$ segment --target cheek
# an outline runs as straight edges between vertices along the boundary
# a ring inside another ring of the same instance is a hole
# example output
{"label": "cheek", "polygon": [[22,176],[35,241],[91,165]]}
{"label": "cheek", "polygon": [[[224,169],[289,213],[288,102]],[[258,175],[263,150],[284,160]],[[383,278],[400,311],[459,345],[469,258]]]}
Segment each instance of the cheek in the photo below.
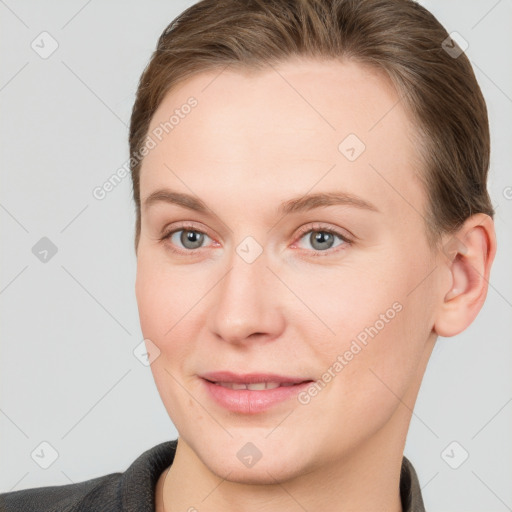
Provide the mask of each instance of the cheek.
{"label": "cheek", "polygon": [[[395,257],[366,267],[365,273],[345,268],[338,273],[333,272],[330,279],[325,279],[321,290],[312,282],[308,284],[311,307],[331,331],[316,339],[314,345],[314,358],[321,363],[325,372],[335,375],[329,388],[337,389],[336,394],[349,408],[362,401],[368,404],[396,403],[397,399],[393,393],[401,396],[415,377],[415,371],[423,355],[426,341],[431,331],[430,319],[431,315],[428,297],[431,283],[428,279],[418,285],[431,270],[427,261],[414,263]],[[302,293],[308,296],[308,290],[304,287]],[[331,378],[326,374],[325,380]]]}
{"label": "cheek", "polygon": [[186,330],[191,328],[187,315],[197,298],[193,292],[196,288],[187,286],[188,279],[184,278],[177,269],[169,270],[170,266],[161,262],[162,256],[141,250],[137,259],[136,294],[141,328],[144,338],[148,339],[158,347],[159,354],[150,367],[156,386],[166,410],[172,413],[172,419],[179,431],[183,428],[182,419],[186,417],[186,409],[191,407],[190,398],[182,389],[178,382],[182,382],[181,370],[186,366],[191,353],[194,349],[194,334]]}
{"label": "cheek", "polygon": [[179,320],[187,313],[183,309],[183,304],[188,302],[184,296],[187,289],[177,282],[176,273],[170,274],[161,266],[155,264],[158,260],[143,256],[139,256],[137,265],[136,294],[141,329],[144,339],[149,339],[157,348],[159,352],[158,357],[152,362],[150,367],[159,393],[166,408],[174,408],[176,400],[174,396],[176,383],[172,376],[177,377],[175,369],[181,367],[186,363],[187,355],[193,344],[182,343],[179,339],[190,338],[183,330],[187,323]]}
{"label": "cheek", "polygon": [[163,251],[142,249],[137,261],[136,294],[141,328],[144,338],[150,339],[160,350],[159,357],[150,365],[157,384],[166,382],[166,389],[177,385],[169,373],[173,375],[189,373],[191,361],[202,336],[200,331],[204,328],[206,311],[204,298],[212,283],[211,276],[207,275],[207,269],[202,272],[192,266],[170,265]]}
{"label": "cheek", "polygon": [[[303,412],[305,421],[314,421],[314,427],[320,437],[336,436],[336,457],[355,444],[362,442],[378,431],[398,412],[397,420],[407,414],[409,409],[400,404],[402,400],[407,403],[406,395],[409,388],[414,385],[418,378],[416,370],[421,359],[426,336],[413,327],[419,327],[414,308],[410,301],[390,302],[382,297],[381,305],[362,303],[356,313],[350,305],[350,301],[346,301],[347,313],[340,313],[336,327],[337,335],[328,346],[325,342],[315,355],[320,364],[316,366],[324,372],[320,377],[321,385],[316,395],[310,398]],[[333,453],[327,453],[325,457],[331,457]],[[380,319],[382,313],[387,321]],[[413,404],[407,404],[411,409]]]}
{"label": "cheek", "polygon": [[163,260],[161,252],[141,249],[137,262],[137,272],[135,288],[141,326],[144,336],[152,338],[161,343],[168,338],[172,338],[174,327],[186,313],[192,307],[198,291],[198,287],[190,285],[189,278],[177,269],[172,267]]}

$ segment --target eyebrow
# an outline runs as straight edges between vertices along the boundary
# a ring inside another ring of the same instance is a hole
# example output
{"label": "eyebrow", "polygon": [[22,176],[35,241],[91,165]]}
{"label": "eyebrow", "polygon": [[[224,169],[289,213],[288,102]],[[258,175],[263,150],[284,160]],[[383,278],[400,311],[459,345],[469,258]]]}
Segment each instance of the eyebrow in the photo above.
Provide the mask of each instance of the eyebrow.
{"label": "eyebrow", "polygon": [[[370,211],[379,212],[378,208],[371,203],[355,195],[343,192],[329,192],[327,193],[319,193],[309,194],[291,199],[284,202],[278,207],[278,213],[283,215],[294,213],[308,211],[317,208],[336,205],[350,206],[361,209],[365,209]],[[169,189],[160,189],[151,193],[145,200],[143,206],[145,210],[153,205],[161,202],[180,206],[190,210],[209,215],[211,211],[203,201],[196,197],[185,193],[176,192]]]}

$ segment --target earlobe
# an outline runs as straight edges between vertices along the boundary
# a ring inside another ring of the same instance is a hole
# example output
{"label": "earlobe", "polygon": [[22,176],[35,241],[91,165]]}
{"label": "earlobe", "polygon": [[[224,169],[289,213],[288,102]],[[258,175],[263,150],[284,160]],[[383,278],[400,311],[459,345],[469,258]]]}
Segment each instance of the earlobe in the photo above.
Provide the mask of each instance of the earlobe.
{"label": "earlobe", "polygon": [[467,219],[459,231],[446,242],[440,255],[440,263],[449,274],[451,279],[449,289],[442,292],[442,298],[434,325],[434,331],[439,335],[445,337],[453,336],[465,330],[473,321],[482,307],[486,297],[491,266],[496,252],[496,243],[493,219],[486,214],[477,214]]}

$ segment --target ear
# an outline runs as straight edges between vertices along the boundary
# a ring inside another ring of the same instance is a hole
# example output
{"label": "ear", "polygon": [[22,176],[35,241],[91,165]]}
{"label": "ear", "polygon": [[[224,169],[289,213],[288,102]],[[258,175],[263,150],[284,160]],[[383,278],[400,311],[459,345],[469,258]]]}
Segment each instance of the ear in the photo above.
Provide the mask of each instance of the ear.
{"label": "ear", "polygon": [[453,336],[465,330],[473,321],[483,306],[487,293],[491,266],[496,252],[496,239],[493,219],[489,215],[479,213],[469,217],[457,232],[448,236],[443,245],[439,260],[448,276],[446,288],[442,292],[442,302],[437,312],[433,330],[439,335],[445,337]]}

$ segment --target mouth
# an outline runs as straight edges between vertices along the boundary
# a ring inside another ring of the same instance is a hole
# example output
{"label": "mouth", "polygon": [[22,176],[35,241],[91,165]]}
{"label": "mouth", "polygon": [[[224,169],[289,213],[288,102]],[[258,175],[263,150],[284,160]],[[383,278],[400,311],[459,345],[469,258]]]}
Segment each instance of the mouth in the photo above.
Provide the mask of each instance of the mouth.
{"label": "mouth", "polygon": [[297,385],[293,383],[264,382],[258,383],[252,383],[248,384],[231,382],[220,382],[208,381],[213,384],[234,390],[238,390],[245,389],[253,391],[259,391],[267,389],[274,389],[280,387],[287,387]]}
{"label": "mouth", "polygon": [[286,401],[295,396],[303,389],[310,385],[314,380],[309,378],[294,377],[271,374],[235,374],[231,372],[214,372],[200,376],[204,383],[210,397],[218,404],[232,412],[247,414],[260,413],[281,402]]}
{"label": "mouth", "polygon": [[300,377],[286,376],[270,373],[258,373],[238,374],[228,371],[220,371],[216,372],[211,372],[201,375],[202,378],[212,383],[233,389],[249,389],[253,390],[274,389],[283,386],[291,386],[307,382],[312,382],[313,379]]}

